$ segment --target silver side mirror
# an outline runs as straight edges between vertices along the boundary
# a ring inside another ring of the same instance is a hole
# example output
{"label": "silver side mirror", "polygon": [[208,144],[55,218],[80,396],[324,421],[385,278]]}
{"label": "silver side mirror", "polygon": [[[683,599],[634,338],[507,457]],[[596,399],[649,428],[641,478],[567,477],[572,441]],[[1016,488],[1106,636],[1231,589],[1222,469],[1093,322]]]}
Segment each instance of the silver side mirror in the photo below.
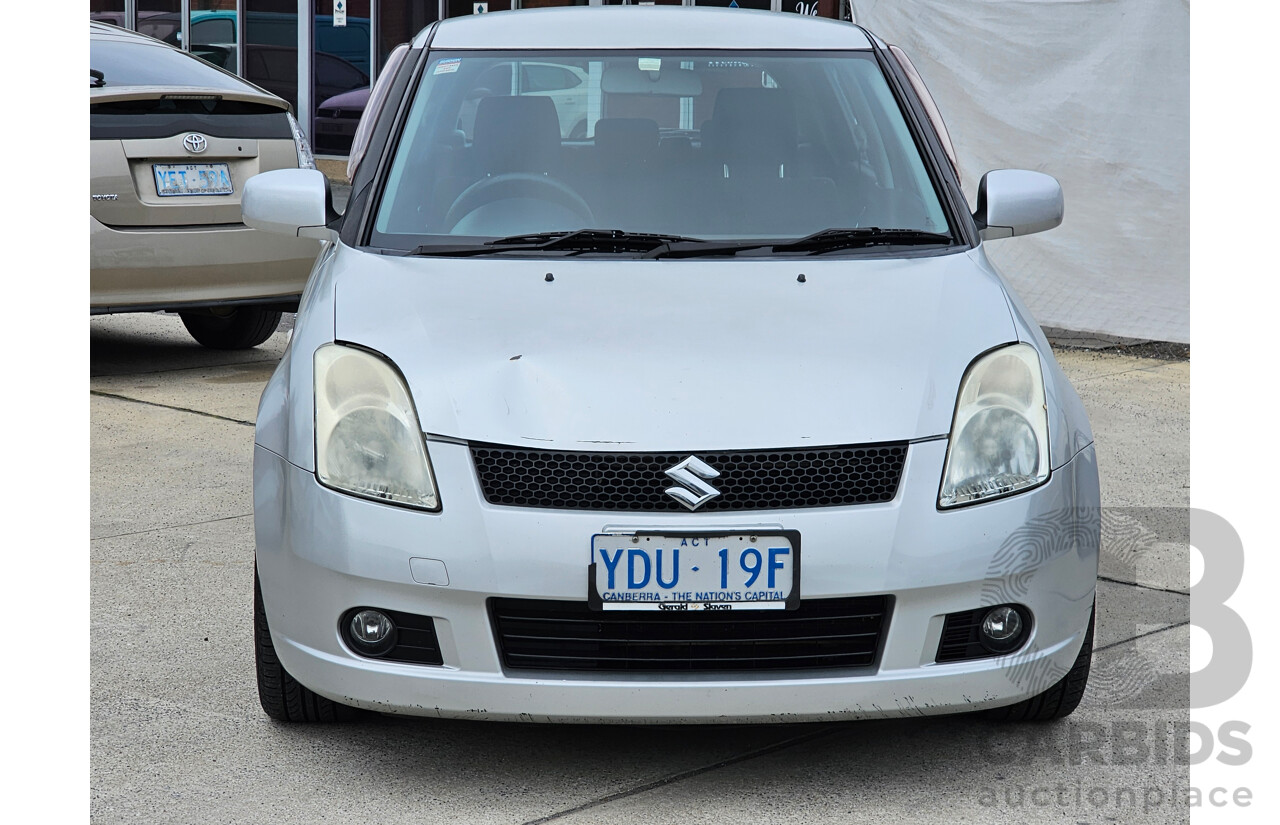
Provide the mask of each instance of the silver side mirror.
{"label": "silver side mirror", "polygon": [[1064,211],[1063,193],[1057,180],[1049,175],[1033,171],[1005,169],[987,172],[979,184],[976,209],[974,216],[984,240],[1026,235],[1048,230],[1058,226],[1062,222]]}
{"label": "silver side mirror", "polygon": [[279,169],[255,175],[247,181],[242,197],[242,211],[244,223],[255,229],[296,237],[311,238],[327,241],[335,239],[338,234],[327,225],[339,216],[334,207],[327,177],[320,171],[312,169]]}

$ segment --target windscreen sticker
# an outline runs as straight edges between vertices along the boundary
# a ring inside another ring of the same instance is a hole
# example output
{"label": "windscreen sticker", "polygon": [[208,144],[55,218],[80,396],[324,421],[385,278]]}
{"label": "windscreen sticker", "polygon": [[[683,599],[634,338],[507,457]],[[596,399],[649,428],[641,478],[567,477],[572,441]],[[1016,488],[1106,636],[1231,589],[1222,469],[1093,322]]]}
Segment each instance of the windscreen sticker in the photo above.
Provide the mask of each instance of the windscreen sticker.
{"label": "windscreen sticker", "polygon": [[433,72],[434,75],[437,75],[456,72],[460,66],[461,58],[454,58],[440,61],[436,66]]}

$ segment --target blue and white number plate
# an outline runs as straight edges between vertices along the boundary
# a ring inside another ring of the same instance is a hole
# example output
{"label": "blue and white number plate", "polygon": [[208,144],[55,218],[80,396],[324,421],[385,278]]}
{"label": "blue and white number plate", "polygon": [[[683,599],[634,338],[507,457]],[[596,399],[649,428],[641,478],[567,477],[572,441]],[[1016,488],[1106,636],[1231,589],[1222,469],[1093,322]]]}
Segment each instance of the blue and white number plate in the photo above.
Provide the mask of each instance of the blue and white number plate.
{"label": "blue and white number plate", "polygon": [[589,572],[591,606],[605,610],[656,610],[679,611],[785,609],[798,603],[799,535],[796,531],[776,531],[771,533],[697,534],[598,534],[593,536]]}
{"label": "blue and white number plate", "polygon": [[228,163],[207,163],[205,164],[153,164],[153,171],[158,196],[230,195],[234,192]]}

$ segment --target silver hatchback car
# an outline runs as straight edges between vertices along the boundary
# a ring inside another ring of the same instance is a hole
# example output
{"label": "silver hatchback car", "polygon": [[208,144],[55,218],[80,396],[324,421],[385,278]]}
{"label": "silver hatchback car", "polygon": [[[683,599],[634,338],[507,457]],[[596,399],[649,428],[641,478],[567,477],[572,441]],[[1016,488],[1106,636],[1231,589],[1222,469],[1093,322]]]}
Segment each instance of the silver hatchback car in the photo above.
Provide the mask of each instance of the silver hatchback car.
{"label": "silver hatchback car", "polygon": [[[1050,229],[1062,221],[1062,191],[1052,177],[1007,169],[984,176],[974,212],[966,205],[934,105],[903,55],[858,26],[791,15],[685,8],[605,7],[496,14],[448,20],[424,30],[379,81],[357,136],[352,199],[344,215],[333,213],[323,175],[304,170],[271,171],[249,180],[242,209],[249,226],[325,242],[286,354],[260,400],[254,461],[256,654],[261,705],[276,720],[327,721],[364,709],[417,715],[529,721],[776,722],[988,711],[1007,719],[1057,719],[1077,707],[1090,669],[1099,539],[1099,484],[1088,420],[1041,331],[984,254],[984,241]],[[526,63],[582,77],[586,128],[575,134],[550,98],[524,82]]]}

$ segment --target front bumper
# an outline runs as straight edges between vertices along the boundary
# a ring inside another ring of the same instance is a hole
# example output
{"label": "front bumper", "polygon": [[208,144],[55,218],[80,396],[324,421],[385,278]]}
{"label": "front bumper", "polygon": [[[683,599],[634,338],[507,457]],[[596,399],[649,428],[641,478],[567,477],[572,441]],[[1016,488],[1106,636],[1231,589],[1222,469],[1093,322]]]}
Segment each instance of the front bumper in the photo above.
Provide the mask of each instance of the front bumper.
{"label": "front bumper", "polygon": [[[1080,453],[1037,489],[1006,499],[939,513],[935,501],[947,443],[935,440],[911,444],[897,498],[887,504],[743,513],[687,514],[588,513],[492,506],[483,501],[467,446],[432,442],[430,448],[444,510],[433,515],[356,499],[321,487],[313,476],[260,446],[255,448],[254,485],[257,562],[272,640],[283,666],[304,686],[337,702],[391,713],[498,720],[638,723],[781,722],[937,714],[1008,705],[1042,691],[1068,671],[1079,650],[1093,603],[1098,557],[1099,489],[1092,446]],[[689,674],[579,674],[503,670],[486,602],[492,596],[585,601],[591,535],[613,529],[751,530],[768,528],[798,530],[803,538],[802,599],[889,594],[894,603],[876,667],[856,670]],[[444,662],[440,667],[362,659],[346,649],[337,629],[340,614],[359,604],[433,617]],[[934,663],[945,615],[1005,601],[1024,603],[1034,614],[1034,631],[1020,652],[993,658],[943,664]],[[410,558],[436,558],[446,567],[448,585],[417,584],[410,572]]]}
{"label": "front bumper", "polygon": [[185,305],[261,299],[265,301],[296,298],[302,291],[321,246],[319,241],[275,235],[237,224],[212,226],[112,228],[91,217],[90,238],[91,268],[91,312],[99,313],[141,308],[170,308]]}

